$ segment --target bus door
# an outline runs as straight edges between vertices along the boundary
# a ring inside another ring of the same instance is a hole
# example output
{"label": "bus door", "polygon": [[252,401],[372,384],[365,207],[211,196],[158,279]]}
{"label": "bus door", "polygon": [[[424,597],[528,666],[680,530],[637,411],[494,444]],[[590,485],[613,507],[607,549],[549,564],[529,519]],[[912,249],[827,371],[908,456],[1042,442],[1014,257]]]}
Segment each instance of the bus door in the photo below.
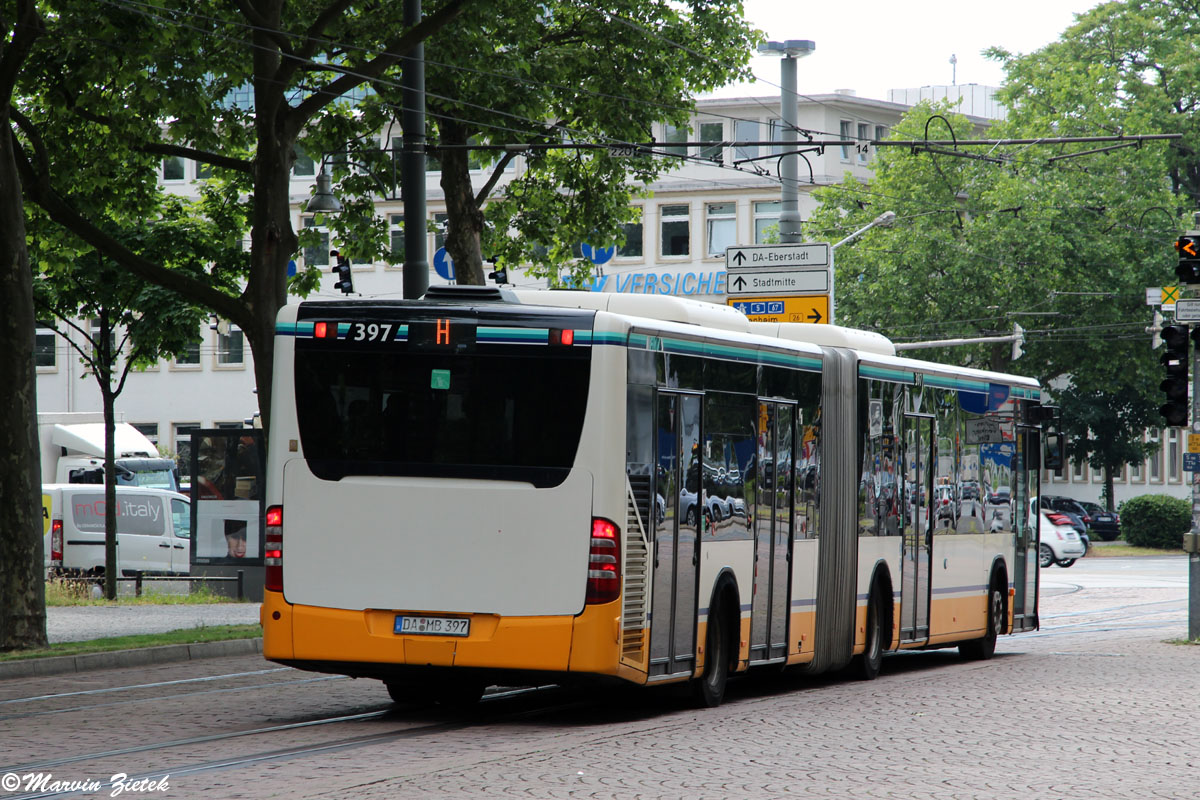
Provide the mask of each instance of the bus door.
{"label": "bus door", "polygon": [[790,546],[792,535],[793,454],[795,405],[760,400],[758,424],[757,474],[755,478],[754,517],[755,559],[750,642],[750,663],[755,664],[785,660],[787,653],[787,636],[790,582],[789,578]]}
{"label": "bus door", "polygon": [[656,500],[663,512],[656,516],[653,559],[654,563],[650,631],[650,679],[693,673],[695,664],[699,533],[705,516],[701,468],[701,395],[660,391],[657,398],[656,419],[657,441],[655,486]]}
{"label": "bus door", "polygon": [[1014,633],[1038,628],[1037,599],[1037,583],[1039,575],[1038,551],[1039,547],[1038,517],[1031,516],[1030,498],[1038,495],[1038,455],[1041,445],[1039,432],[1033,427],[1017,426],[1016,452],[1013,463],[1011,495],[1012,501],[1012,526],[1015,544],[1014,548],[1012,613]]}
{"label": "bus door", "polygon": [[932,481],[936,463],[936,443],[933,416],[908,414],[905,416],[904,437],[905,495],[905,530],[902,561],[901,642],[912,642],[927,639],[929,635],[931,550],[932,546]]}

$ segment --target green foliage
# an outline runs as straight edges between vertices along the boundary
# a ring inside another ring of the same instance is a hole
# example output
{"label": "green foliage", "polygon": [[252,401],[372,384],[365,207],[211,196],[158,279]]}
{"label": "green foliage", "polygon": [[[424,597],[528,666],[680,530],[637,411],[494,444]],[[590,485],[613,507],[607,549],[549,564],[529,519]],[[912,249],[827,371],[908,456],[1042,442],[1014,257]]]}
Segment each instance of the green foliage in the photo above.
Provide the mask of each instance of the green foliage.
{"label": "green foliage", "polygon": [[1121,527],[1124,540],[1134,546],[1163,549],[1178,549],[1181,545],[1183,534],[1190,530],[1192,525],[1190,501],[1165,495],[1142,495],[1125,501],[1120,505]]}
{"label": "green foliage", "polygon": [[[612,0],[601,7],[564,0],[537,4],[518,0],[495,0],[473,5],[442,34],[431,39],[425,47],[429,134],[438,158],[449,214],[447,246],[462,280],[484,282],[479,257],[496,257],[500,266],[533,264],[535,275],[560,276],[567,283],[586,281],[591,263],[572,254],[581,241],[602,247],[617,243],[622,222],[630,221],[631,182],[648,182],[680,162],[648,154],[631,157],[613,157],[604,150],[542,150],[557,143],[590,145],[651,140],[655,123],[687,124],[694,95],[748,76],[749,57],[762,37],[745,22],[741,0],[681,4],[664,0]],[[379,126],[397,121],[401,102],[396,86],[382,86],[363,106],[364,117]],[[496,197],[491,188],[524,144],[536,148],[525,151],[526,166]],[[454,149],[469,144],[499,146],[473,164],[488,162],[492,168],[471,174],[472,161]]]}

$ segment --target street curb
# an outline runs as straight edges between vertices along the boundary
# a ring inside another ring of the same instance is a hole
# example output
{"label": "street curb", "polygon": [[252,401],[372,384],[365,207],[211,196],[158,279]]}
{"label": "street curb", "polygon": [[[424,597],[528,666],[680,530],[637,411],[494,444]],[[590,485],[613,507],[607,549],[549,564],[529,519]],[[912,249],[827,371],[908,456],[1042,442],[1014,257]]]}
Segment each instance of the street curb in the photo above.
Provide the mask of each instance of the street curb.
{"label": "street curb", "polygon": [[238,639],[188,644],[182,644],[56,657],[36,658],[0,663],[0,679],[24,678],[83,672],[92,670],[142,666],[207,658],[260,654],[262,650],[262,637],[247,639]]}

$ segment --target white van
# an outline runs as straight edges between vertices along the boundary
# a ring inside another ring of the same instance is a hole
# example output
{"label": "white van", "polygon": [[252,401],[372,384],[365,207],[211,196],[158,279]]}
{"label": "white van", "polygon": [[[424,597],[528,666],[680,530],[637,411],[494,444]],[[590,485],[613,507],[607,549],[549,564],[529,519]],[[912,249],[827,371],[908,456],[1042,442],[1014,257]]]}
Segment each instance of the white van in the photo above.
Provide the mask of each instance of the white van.
{"label": "white van", "polygon": [[[188,574],[190,570],[190,500],[178,492],[134,486],[117,486],[117,556],[120,575],[129,578],[139,571],[149,574]],[[67,574],[103,574],[105,563],[105,493],[103,484],[50,484],[42,487],[46,575]]]}

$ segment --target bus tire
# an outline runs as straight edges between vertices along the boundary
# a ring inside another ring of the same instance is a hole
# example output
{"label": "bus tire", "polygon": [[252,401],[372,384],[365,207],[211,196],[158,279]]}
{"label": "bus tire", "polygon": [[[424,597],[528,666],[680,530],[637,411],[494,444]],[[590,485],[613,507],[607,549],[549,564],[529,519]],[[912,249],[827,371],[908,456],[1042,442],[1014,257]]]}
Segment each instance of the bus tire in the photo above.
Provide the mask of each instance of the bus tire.
{"label": "bus tire", "polygon": [[988,591],[987,628],[985,634],[982,638],[959,644],[960,654],[965,658],[973,660],[988,660],[994,655],[998,635],[1004,629],[1006,613],[1003,582],[999,572],[993,572]]}
{"label": "bus tire", "polygon": [[724,592],[719,595],[719,602],[712,605],[707,624],[704,669],[701,677],[693,681],[692,692],[694,702],[697,707],[710,708],[719,706],[723,700],[733,653],[731,637],[732,629],[732,622],[724,601]]}
{"label": "bus tire", "polygon": [[867,606],[866,639],[863,653],[855,656],[852,662],[852,672],[859,680],[873,680],[879,675],[882,665],[884,645],[884,624],[885,614],[882,605],[884,596],[877,581],[872,587]]}

